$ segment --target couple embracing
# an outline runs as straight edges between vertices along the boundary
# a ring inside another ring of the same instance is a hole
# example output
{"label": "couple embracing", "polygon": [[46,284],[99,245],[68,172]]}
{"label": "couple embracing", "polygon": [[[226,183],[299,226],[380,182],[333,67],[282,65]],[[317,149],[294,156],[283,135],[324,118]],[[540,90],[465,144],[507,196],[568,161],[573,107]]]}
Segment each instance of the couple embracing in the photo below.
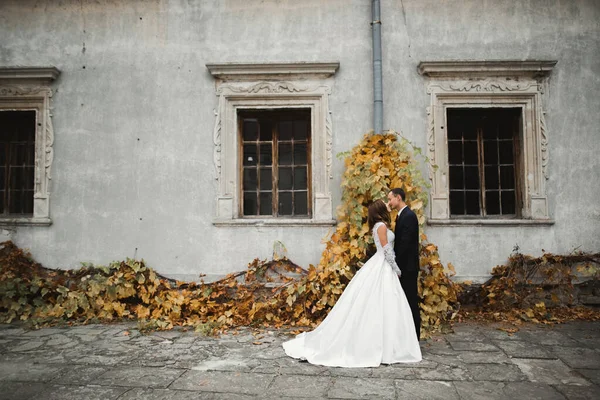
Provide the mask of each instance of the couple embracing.
{"label": "couple embracing", "polygon": [[[419,271],[419,229],[416,214],[405,205],[405,192],[401,189],[392,189],[388,194],[388,203],[378,199],[370,205],[368,211],[368,221],[377,251],[357,272],[325,319],[312,331],[303,333],[282,344],[286,354],[318,365],[342,367],[374,367],[384,364],[422,361],[419,343],[420,331],[420,316],[417,283]],[[392,233],[389,208],[398,210],[394,231]]]}

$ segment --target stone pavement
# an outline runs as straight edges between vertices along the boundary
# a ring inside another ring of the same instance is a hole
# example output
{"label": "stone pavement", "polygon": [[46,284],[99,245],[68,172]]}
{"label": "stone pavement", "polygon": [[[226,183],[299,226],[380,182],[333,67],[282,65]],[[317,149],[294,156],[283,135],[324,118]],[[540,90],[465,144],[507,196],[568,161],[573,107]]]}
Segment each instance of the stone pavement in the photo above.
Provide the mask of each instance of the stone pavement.
{"label": "stone pavement", "polygon": [[0,325],[0,399],[84,399],[121,400],[222,399],[231,400],[254,399],[435,399],[600,399],[600,322],[574,322],[555,326],[528,326],[511,335],[490,325],[463,323],[455,325],[455,333],[437,336],[422,343],[424,359],[421,363],[358,369],[327,368],[315,366],[286,357],[280,343],[290,336],[281,331],[269,331],[256,335],[248,329],[214,338],[177,330],[140,334],[133,324],[93,325],[26,331],[16,324]]}

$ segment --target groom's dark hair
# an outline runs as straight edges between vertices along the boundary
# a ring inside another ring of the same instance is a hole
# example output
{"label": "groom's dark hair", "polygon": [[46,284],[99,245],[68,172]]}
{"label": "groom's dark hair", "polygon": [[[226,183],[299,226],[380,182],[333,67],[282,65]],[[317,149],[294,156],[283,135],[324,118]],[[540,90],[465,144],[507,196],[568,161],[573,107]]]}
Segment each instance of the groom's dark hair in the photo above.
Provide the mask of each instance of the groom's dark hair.
{"label": "groom's dark hair", "polygon": [[394,188],[390,190],[395,196],[401,196],[402,200],[405,201],[405,191],[401,188]]}

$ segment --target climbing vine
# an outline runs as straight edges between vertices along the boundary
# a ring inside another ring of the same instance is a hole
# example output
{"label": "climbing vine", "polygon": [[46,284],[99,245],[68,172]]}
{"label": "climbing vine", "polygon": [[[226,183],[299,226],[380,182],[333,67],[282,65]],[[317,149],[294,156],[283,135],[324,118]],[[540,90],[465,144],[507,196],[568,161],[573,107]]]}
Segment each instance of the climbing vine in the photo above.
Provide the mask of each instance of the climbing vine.
{"label": "climbing vine", "polygon": [[[416,157],[421,153],[393,131],[382,134],[366,134],[358,145],[345,155],[345,171],[342,181],[342,201],[337,211],[338,223],[328,239],[319,264],[304,270],[285,259],[270,262],[254,260],[245,271],[211,283],[184,283],[172,281],[159,275],[141,261],[128,259],[105,266],[86,266],[77,270],[49,270],[34,262],[28,254],[10,242],[3,243],[0,252],[0,320],[9,322],[15,319],[27,320],[37,325],[54,323],[61,320],[84,322],[108,321],[119,318],[137,319],[144,328],[168,329],[174,326],[192,326],[201,331],[212,332],[241,325],[278,326],[315,326],[325,317],[357,270],[373,251],[373,241],[367,224],[367,207],[372,201],[386,196],[389,188],[403,187],[407,195],[406,202],[417,215],[421,226],[425,219],[424,212],[427,202],[426,183],[421,175]],[[455,316],[457,308],[457,286],[449,279],[454,272],[452,265],[444,267],[439,258],[437,247],[429,241],[421,228],[421,269],[419,289],[422,296],[421,311],[423,337],[428,335]],[[274,277],[281,283],[273,289],[266,289],[263,278]],[[285,272],[295,272],[299,277],[293,280]]]}

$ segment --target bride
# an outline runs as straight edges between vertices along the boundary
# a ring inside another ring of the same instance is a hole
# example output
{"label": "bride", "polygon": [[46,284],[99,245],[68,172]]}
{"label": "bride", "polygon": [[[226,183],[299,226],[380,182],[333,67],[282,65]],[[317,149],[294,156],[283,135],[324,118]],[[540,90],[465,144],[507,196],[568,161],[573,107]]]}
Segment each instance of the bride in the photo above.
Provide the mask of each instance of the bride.
{"label": "bride", "polygon": [[422,357],[410,308],[398,278],[401,273],[396,263],[393,249],[394,235],[390,228],[390,215],[386,204],[381,200],[377,200],[368,207],[368,222],[372,232],[377,251],[357,272],[327,316],[317,328],[312,331],[299,334],[293,339],[282,344],[287,355],[296,358],[306,360],[312,364],[341,367],[374,367],[384,364],[415,362],[421,361]]}

